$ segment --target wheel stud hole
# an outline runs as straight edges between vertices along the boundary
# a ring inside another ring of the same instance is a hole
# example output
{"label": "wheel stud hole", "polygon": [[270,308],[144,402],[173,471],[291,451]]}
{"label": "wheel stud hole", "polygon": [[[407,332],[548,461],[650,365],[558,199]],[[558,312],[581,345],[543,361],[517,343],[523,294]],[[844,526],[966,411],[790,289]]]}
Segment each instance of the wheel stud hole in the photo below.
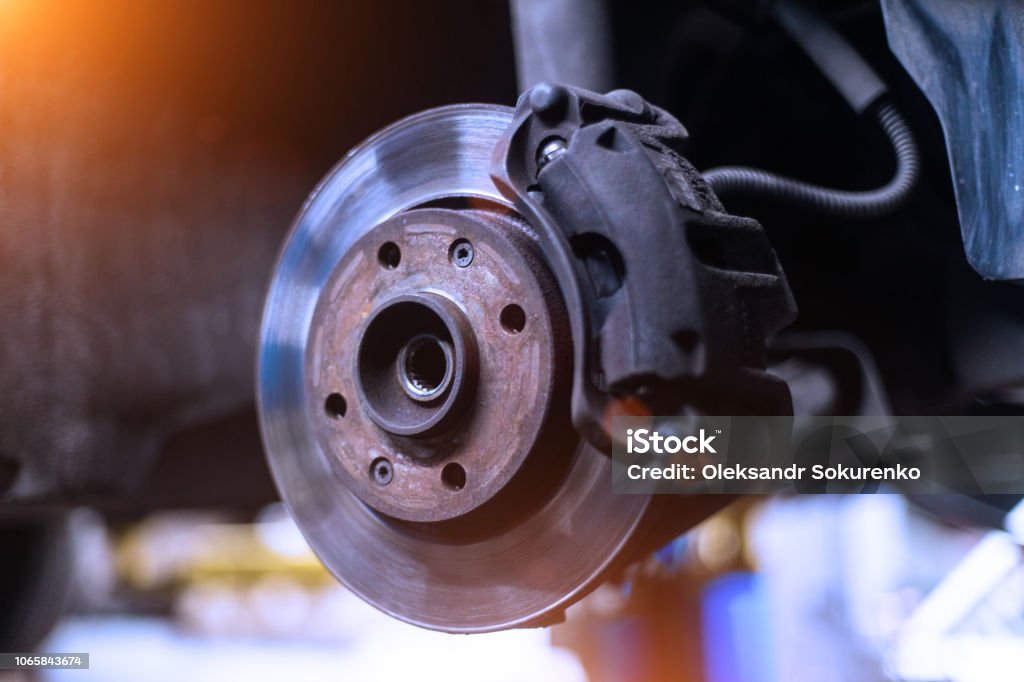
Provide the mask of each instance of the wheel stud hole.
{"label": "wheel stud hole", "polygon": [[517,334],[525,328],[526,322],[526,316],[524,311],[519,305],[511,304],[504,307],[500,314],[500,321],[503,328],[508,332],[512,334]]}
{"label": "wheel stud hole", "polygon": [[326,398],[324,406],[325,411],[329,416],[337,419],[341,419],[345,416],[347,409],[347,403],[344,397],[339,393],[332,393]]}
{"label": "wheel stud hole", "polygon": [[397,268],[401,260],[401,252],[398,246],[392,242],[386,242],[378,249],[378,260],[383,268],[389,269],[393,269]]}
{"label": "wheel stud hole", "polygon": [[466,473],[464,468],[460,464],[452,462],[443,467],[441,474],[442,481],[447,488],[457,491],[461,490],[465,487],[466,481]]}

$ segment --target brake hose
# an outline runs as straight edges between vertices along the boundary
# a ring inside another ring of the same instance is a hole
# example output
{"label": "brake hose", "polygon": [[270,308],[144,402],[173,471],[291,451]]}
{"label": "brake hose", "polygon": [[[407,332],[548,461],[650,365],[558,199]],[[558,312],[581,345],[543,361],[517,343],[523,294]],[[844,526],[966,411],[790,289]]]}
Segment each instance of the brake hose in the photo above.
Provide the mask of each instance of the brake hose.
{"label": "brake hose", "polygon": [[782,0],[775,5],[774,14],[779,24],[803,50],[858,114],[872,113],[892,145],[896,160],[896,169],[890,181],[882,187],[865,191],[852,191],[823,187],[757,168],[728,166],[710,169],[702,175],[716,193],[725,196],[750,196],[770,198],[840,217],[855,218],[871,218],[891,212],[904,203],[911,193],[919,174],[920,158],[911,130],[902,116],[885,98],[887,88],[879,77],[849,43],[818,14],[791,0]]}

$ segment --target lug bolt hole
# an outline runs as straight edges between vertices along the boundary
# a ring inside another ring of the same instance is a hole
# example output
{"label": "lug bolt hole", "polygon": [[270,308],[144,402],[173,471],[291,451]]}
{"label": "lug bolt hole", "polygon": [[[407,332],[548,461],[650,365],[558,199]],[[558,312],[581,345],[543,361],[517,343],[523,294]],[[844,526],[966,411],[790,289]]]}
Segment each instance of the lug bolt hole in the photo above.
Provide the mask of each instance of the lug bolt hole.
{"label": "lug bolt hole", "polygon": [[510,334],[517,334],[525,328],[526,322],[526,316],[524,311],[519,305],[511,304],[504,307],[500,314],[500,322],[503,328]]}
{"label": "lug bolt hole", "polygon": [[370,466],[370,476],[378,486],[386,486],[393,480],[394,474],[393,466],[388,459],[382,457],[374,459]]}
{"label": "lug bolt hole", "polygon": [[397,268],[401,260],[401,252],[398,246],[392,242],[386,242],[378,249],[378,260],[382,267],[389,269],[393,269]]}
{"label": "lug bolt hole", "polygon": [[461,268],[466,268],[472,263],[475,253],[472,245],[467,239],[457,239],[451,246],[449,250],[449,257],[452,263]]}
{"label": "lug bolt hole", "polygon": [[331,393],[326,399],[324,405],[325,412],[331,417],[340,419],[345,416],[347,409],[347,403],[344,397],[339,393]]}
{"label": "lug bolt hole", "polygon": [[457,491],[461,490],[465,487],[466,481],[466,473],[464,468],[460,464],[452,462],[443,467],[441,474],[442,481],[447,488]]}

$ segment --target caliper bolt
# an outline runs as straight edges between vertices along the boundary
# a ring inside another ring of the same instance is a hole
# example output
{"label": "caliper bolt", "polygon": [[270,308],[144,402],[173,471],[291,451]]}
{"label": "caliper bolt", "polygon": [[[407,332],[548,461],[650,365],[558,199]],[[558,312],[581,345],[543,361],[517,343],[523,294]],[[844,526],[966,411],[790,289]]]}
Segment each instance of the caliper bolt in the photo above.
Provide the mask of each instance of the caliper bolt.
{"label": "caliper bolt", "polygon": [[546,165],[566,151],[567,145],[566,141],[558,137],[554,137],[547,140],[542,144],[538,153],[538,170],[542,169]]}

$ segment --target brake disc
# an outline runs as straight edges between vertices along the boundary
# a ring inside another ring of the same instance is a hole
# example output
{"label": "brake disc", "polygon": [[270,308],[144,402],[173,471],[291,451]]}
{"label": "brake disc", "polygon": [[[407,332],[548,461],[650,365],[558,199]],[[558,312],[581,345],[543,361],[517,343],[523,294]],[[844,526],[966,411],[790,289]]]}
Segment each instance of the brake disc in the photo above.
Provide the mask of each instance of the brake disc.
{"label": "brake disc", "polygon": [[[559,373],[567,373],[564,312],[530,231],[495,188],[488,174],[493,150],[512,119],[510,108],[459,106],[426,112],[392,125],[349,154],[317,188],[295,223],[280,256],[265,310],[259,366],[259,401],[267,452],[281,493],[316,554],[338,579],[363,598],[398,618],[427,627],[464,633],[536,623],[587,588],[619,554],[650,503],[644,496],[609,496],[610,462],[579,442],[570,429]],[[446,421],[459,423],[459,429],[437,432]]]}
{"label": "brake disc", "polygon": [[640,409],[722,409],[721,396],[749,398],[760,415],[789,407],[788,390],[763,368],[763,336],[792,312],[782,272],[756,221],[728,216],[673,147],[686,136],[681,124],[632,94],[606,96],[544,85],[521,100],[518,109],[467,104],[424,112],[388,127],[351,152],[313,192],[293,225],[278,260],[264,310],[258,362],[258,404],[267,456],[282,496],[317,556],[340,581],[373,605],[407,622],[451,632],[476,632],[550,623],[588,590],[729,501],[720,497],[613,495],[607,446],[609,415]]}

